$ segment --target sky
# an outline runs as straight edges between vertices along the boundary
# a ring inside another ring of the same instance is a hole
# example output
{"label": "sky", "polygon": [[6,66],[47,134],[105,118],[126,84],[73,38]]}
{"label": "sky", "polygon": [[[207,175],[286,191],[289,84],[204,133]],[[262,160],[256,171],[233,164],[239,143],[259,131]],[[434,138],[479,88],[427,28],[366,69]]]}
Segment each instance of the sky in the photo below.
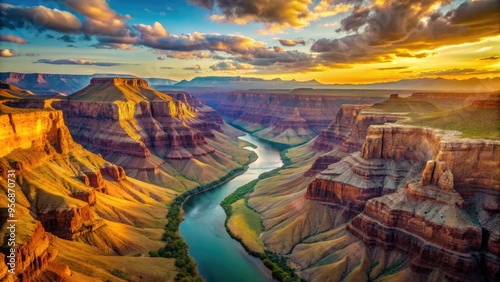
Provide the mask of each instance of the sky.
{"label": "sky", "polygon": [[255,0],[251,1],[231,0],[132,0],[31,0],[21,1],[3,0],[0,4],[0,71],[81,74],[111,73],[182,80],[202,76],[237,76],[290,79],[302,81],[314,79],[323,83],[372,83],[404,79],[441,77],[451,79],[500,77],[500,0],[455,1],[415,0]]}

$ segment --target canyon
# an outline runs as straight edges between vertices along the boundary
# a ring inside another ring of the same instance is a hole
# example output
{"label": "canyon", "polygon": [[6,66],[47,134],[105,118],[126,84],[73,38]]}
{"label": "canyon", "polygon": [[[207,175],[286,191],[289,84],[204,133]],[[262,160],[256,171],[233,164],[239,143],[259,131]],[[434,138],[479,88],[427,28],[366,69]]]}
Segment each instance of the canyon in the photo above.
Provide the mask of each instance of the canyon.
{"label": "canyon", "polygon": [[[417,93],[405,99],[392,94],[386,101],[372,105],[343,105],[332,123],[310,142],[287,150],[286,155],[291,164],[280,170],[278,174],[259,181],[248,197],[248,206],[263,218],[262,241],[267,249],[285,255],[291,265],[299,271],[300,276],[308,281],[371,280],[411,280],[496,281],[499,277],[498,228],[500,193],[500,159],[498,139],[485,139],[489,132],[476,133],[475,138],[464,138],[453,127],[442,130],[414,124],[423,122],[440,123],[449,127],[442,115],[454,121],[459,117],[467,119],[469,111],[480,116],[491,114],[486,122],[498,123],[498,93],[449,93],[442,96],[438,93],[424,94]],[[441,109],[444,104],[449,108],[445,111]],[[454,124],[457,128],[465,124]]]}
{"label": "canyon", "polygon": [[[125,275],[130,279],[173,280],[178,272],[173,259],[151,258],[146,253],[165,245],[161,240],[169,202],[182,191],[215,181],[247,163],[252,155],[250,151],[240,148],[247,144],[236,139],[240,132],[223,123],[218,114],[186,93],[165,94],[152,90],[144,80],[124,78],[95,78],[87,88],[68,99],[54,98],[44,99],[7,84],[0,91],[0,140],[4,145],[0,150],[0,177],[5,180],[10,170],[14,170],[16,177],[16,218],[18,222],[16,230],[16,275],[7,274],[4,256],[0,266],[3,281],[29,281],[34,280],[83,281],[106,280],[117,281]],[[7,181],[0,181],[3,192],[0,198],[1,206],[7,206]],[[2,225],[6,224],[7,209],[1,208]],[[2,238],[8,229],[2,228]],[[153,164],[149,170],[147,163]]]}
{"label": "canyon", "polygon": [[[309,281],[412,280],[495,281],[500,276],[500,204],[500,143],[497,136],[499,105],[498,93],[451,93],[417,92],[405,97],[387,92],[317,95],[303,89],[289,91],[259,90],[218,93],[199,92],[194,95],[178,90],[157,91],[145,80],[137,78],[93,77],[88,85],[68,96],[42,97],[3,82],[0,88],[0,143],[0,179],[6,179],[8,170],[16,170],[18,184],[16,217],[19,221],[16,254],[21,258],[16,276],[6,275],[5,256],[0,263],[0,281],[48,280],[79,281],[134,279],[173,281],[178,271],[172,259],[149,257],[146,252],[160,248],[166,243],[161,241],[168,205],[180,193],[199,187],[209,187],[221,178],[246,165],[254,159],[252,152],[242,148],[250,144],[237,138],[242,132],[228,125],[226,121],[279,148],[292,147],[281,153],[285,166],[275,173],[256,181],[253,190],[241,201],[246,213],[263,220],[257,239],[265,249],[284,256],[301,278]],[[480,116],[486,127],[466,122]],[[2,222],[7,219],[7,209],[0,209]],[[2,193],[0,203],[7,204],[7,195]],[[0,186],[6,191],[6,182],[2,180]],[[233,228],[242,222],[232,221]]]}
{"label": "canyon", "polygon": [[291,146],[301,144],[309,141],[320,133],[320,131],[329,125],[343,104],[365,104],[378,102],[385,99],[377,94],[373,95],[360,94],[355,97],[340,95],[293,94],[295,92],[257,91],[236,91],[225,94],[201,94],[197,95],[201,101],[217,110],[230,124],[243,129],[262,139],[285,146]]}

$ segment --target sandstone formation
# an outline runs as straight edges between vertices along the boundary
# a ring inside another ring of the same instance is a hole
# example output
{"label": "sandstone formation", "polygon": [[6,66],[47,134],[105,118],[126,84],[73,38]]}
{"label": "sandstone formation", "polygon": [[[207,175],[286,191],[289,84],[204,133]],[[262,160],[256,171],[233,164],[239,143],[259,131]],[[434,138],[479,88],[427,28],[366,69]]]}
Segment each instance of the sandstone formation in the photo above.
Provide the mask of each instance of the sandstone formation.
{"label": "sandstone formation", "polygon": [[[360,104],[373,103],[383,99],[380,97],[367,95],[354,97],[305,94],[284,93],[274,92],[275,93],[252,91],[241,91],[223,94],[198,95],[198,97],[213,107],[230,123],[251,132],[260,137],[273,142],[289,145],[294,145],[309,141],[330,124],[342,104]],[[294,117],[295,107],[299,112],[300,120]]]}
{"label": "sandstone formation", "polygon": [[[500,202],[500,141],[458,138],[455,133],[442,133],[435,129],[394,124],[370,126],[360,153],[354,153],[322,172],[309,186],[306,194],[307,198],[330,202],[353,208],[362,213],[353,219],[346,229],[368,244],[380,246],[388,250],[395,248],[412,256],[417,256],[412,262],[413,269],[420,273],[429,273],[438,266],[450,279],[464,281],[483,276],[481,272],[484,266],[486,276],[493,280],[499,277],[498,267],[500,260],[498,250],[494,247],[497,241],[497,233],[491,226],[498,226],[498,205],[492,204]],[[483,267],[479,261],[484,261]]]}
{"label": "sandstone formation", "polygon": [[[128,178],[123,168],[104,160],[98,155],[93,154],[74,141],[65,123],[62,111],[51,109],[34,109],[12,108],[0,103],[0,142],[4,145],[0,149],[0,202],[7,203],[7,175],[9,170],[15,170],[16,180],[16,213],[17,219],[16,236],[16,275],[7,274],[3,254],[0,266],[0,281],[65,281],[66,277],[73,276],[73,281],[86,281],[91,278],[80,273],[76,273],[68,268],[67,264],[89,274],[96,273],[104,280],[112,278],[110,273],[95,270],[101,267],[96,256],[141,253],[161,247],[159,240],[165,223],[163,219],[167,211],[164,204],[173,198],[174,192],[166,187],[161,187]],[[86,256],[86,262],[81,264],[70,257],[81,249],[81,242],[76,251],[69,249],[73,241],[84,241],[87,245],[79,256]],[[7,210],[0,210],[1,238],[5,238]],[[54,241],[61,240],[65,241],[55,249],[52,245]],[[87,252],[96,246],[91,255]],[[46,105],[35,101],[31,104]],[[173,266],[173,262],[161,261]],[[149,230],[147,235],[141,230]]]}
{"label": "sandstone formation", "polygon": [[253,134],[256,136],[263,139],[278,143],[294,145],[306,142],[312,139],[317,133],[310,128],[306,120],[300,116],[299,109],[295,107],[292,115],[283,120],[274,122],[270,124],[269,128],[264,129]]}
{"label": "sandstone formation", "polygon": [[367,108],[372,105],[355,105],[345,104],[341,106],[341,107],[332,123],[329,124],[329,126],[321,131],[318,137],[315,141],[313,147],[315,150],[328,151],[332,150],[334,146],[341,144],[347,140],[351,136],[351,132],[356,121],[358,116],[362,110]]}
{"label": "sandstone formation", "polygon": [[[109,161],[123,167],[128,174],[139,179],[156,183],[171,182],[176,189],[184,190],[194,187],[197,183],[204,184],[215,180],[240,165],[235,160],[240,157],[229,155],[224,146],[229,146],[230,138],[221,137],[223,121],[214,110],[184,92],[162,93],[150,88],[145,80],[133,78],[114,78],[93,78],[89,86],[71,95],[66,99],[54,99],[50,106],[63,110],[67,125],[75,139],[87,149],[101,154]],[[99,189],[103,188],[98,182],[99,175],[91,176],[86,173],[91,186]],[[185,175],[188,181],[179,181],[175,175]],[[202,174],[194,174],[202,167],[207,167]],[[119,178],[118,172],[111,172],[114,176]]]}
{"label": "sandstone formation", "polygon": [[313,145],[313,149],[321,151],[328,151],[321,156],[317,158],[307,173],[312,175],[328,168],[329,165],[338,162],[349,154],[360,150],[368,131],[370,125],[377,125],[388,123],[393,123],[399,120],[405,120],[407,116],[396,113],[379,113],[370,111],[371,105],[342,105],[342,106],[335,119],[326,129],[322,130],[320,134]]}
{"label": "sandstone formation", "polygon": [[[47,95],[63,93],[68,95],[81,89],[88,85],[92,77],[107,77],[112,76],[107,74],[83,75],[58,74],[34,73],[2,72],[0,75],[0,80],[4,81],[9,84],[19,88],[30,90],[38,94]],[[171,85],[177,81],[158,78],[147,78],[146,80],[155,85]]]}

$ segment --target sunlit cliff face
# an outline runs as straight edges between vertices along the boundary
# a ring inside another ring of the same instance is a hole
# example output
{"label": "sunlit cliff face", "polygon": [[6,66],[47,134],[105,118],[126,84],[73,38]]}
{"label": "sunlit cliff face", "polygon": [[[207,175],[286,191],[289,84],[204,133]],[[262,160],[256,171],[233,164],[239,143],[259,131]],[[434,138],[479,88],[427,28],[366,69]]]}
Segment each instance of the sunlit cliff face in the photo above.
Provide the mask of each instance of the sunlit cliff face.
{"label": "sunlit cliff face", "polygon": [[498,32],[499,2],[494,0],[396,1],[365,0],[359,1],[298,0],[289,1],[282,0],[236,1],[180,0],[167,4],[157,0],[139,4],[130,0],[118,3],[103,1],[55,1],[41,5],[35,0],[23,1],[8,0],[1,4],[0,53],[0,71],[67,73],[78,74],[109,73],[128,73],[143,77],[166,77],[179,80],[202,76],[226,76],[235,75],[304,80],[316,79],[324,83],[367,83],[419,78],[447,78],[466,79],[474,77],[485,78],[498,76],[500,39]]}

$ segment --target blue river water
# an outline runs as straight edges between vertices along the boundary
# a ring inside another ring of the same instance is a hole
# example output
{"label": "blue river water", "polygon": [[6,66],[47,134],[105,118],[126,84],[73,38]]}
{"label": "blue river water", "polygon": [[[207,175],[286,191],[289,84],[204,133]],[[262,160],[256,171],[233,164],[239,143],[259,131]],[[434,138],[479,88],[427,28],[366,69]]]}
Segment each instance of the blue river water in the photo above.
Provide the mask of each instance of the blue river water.
{"label": "blue river water", "polygon": [[180,226],[180,234],[189,246],[189,254],[196,262],[201,275],[207,282],[248,282],[273,281],[270,270],[266,268],[260,259],[250,256],[245,250],[240,243],[230,237],[224,226],[226,215],[220,204],[223,199],[240,187],[256,178],[261,174],[281,166],[280,151],[252,136],[246,135],[240,138],[256,145],[257,149],[247,148],[257,153],[258,159],[250,165],[247,171],[224,184],[216,188],[191,197],[184,205],[184,220]]}

